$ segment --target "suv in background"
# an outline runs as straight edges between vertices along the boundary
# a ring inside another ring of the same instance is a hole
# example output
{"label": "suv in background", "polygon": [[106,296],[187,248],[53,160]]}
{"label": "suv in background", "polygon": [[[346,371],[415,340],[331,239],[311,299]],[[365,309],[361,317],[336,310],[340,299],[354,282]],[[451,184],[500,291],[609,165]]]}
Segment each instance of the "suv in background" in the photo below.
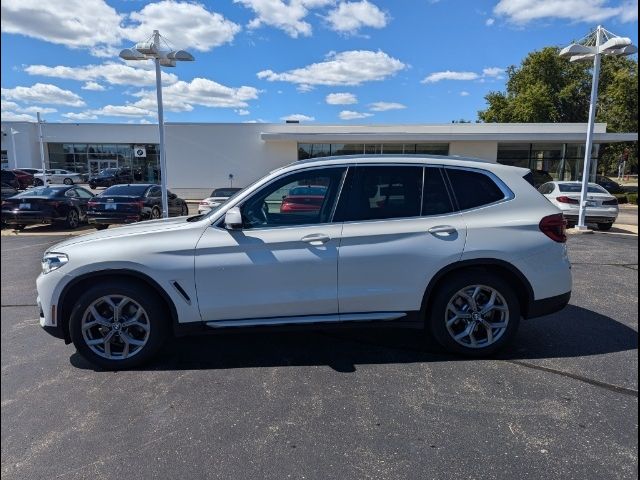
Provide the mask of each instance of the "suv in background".
{"label": "suv in background", "polygon": [[[566,248],[565,220],[559,210],[528,183],[529,170],[471,159],[385,156],[331,157],[301,161],[273,172],[204,215],[151,221],[70,239],[47,249],[42,260],[42,272],[37,281],[40,323],[47,331],[74,344],[79,353],[94,364],[110,369],[131,368],[153,357],[170,335],[199,334],[260,327],[390,325],[411,328],[425,328],[446,350],[470,357],[487,356],[512,342],[521,320],[559,311],[568,303],[573,283]],[[284,193],[308,184],[324,186],[318,208],[303,210],[278,208]]]}

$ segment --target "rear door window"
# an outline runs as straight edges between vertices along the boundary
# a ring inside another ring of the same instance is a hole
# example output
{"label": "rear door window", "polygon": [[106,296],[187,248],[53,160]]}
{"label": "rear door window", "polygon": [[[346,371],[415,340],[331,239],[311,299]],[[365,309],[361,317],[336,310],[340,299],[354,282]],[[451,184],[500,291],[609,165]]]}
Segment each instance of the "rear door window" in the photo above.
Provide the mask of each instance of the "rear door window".
{"label": "rear door window", "polygon": [[479,207],[491,204],[499,201],[505,199],[505,194],[490,176],[482,172],[462,169],[450,168],[445,168],[453,189],[454,196],[460,210],[465,210]]}
{"label": "rear door window", "polygon": [[420,216],[422,205],[422,193],[423,167],[419,166],[360,166],[350,170],[345,184],[336,216],[335,221],[359,221],[414,217]]}
{"label": "rear door window", "polygon": [[422,216],[440,215],[450,213],[454,210],[452,202],[441,169],[433,167],[427,167],[425,170],[423,195],[422,206]]}

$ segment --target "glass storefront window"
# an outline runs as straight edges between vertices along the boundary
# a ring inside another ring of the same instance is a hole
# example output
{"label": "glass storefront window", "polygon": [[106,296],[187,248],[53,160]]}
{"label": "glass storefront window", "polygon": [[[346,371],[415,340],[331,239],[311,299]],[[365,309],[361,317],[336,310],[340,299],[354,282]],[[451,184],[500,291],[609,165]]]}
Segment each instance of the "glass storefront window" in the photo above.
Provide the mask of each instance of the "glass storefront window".
{"label": "glass storefront window", "polygon": [[334,155],[359,155],[364,153],[369,154],[418,154],[441,155],[448,155],[449,149],[449,143],[443,143],[405,144],[396,143],[382,144],[304,144],[298,144],[298,160]]}
{"label": "glass storefront window", "polygon": [[416,144],[415,149],[415,153],[418,154],[443,155],[448,155],[449,151],[449,144],[425,143],[427,144]]}
{"label": "glass storefront window", "polygon": [[356,155],[364,153],[364,144],[331,144],[331,155]]}
{"label": "glass storefront window", "polygon": [[382,148],[383,153],[388,154],[402,154],[404,150],[403,149],[403,144],[384,144],[383,143]]}
{"label": "glass storefront window", "polygon": [[378,154],[382,153],[382,145],[380,144],[366,144],[365,146],[364,153],[367,154]]}

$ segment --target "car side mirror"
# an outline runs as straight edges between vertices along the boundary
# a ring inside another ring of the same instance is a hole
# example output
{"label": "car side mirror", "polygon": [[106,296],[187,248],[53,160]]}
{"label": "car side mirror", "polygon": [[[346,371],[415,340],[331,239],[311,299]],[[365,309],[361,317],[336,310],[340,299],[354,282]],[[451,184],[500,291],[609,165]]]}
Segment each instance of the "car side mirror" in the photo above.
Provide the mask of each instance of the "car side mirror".
{"label": "car side mirror", "polygon": [[225,217],[225,228],[232,230],[241,229],[243,224],[240,208],[236,207],[232,207],[226,212]]}

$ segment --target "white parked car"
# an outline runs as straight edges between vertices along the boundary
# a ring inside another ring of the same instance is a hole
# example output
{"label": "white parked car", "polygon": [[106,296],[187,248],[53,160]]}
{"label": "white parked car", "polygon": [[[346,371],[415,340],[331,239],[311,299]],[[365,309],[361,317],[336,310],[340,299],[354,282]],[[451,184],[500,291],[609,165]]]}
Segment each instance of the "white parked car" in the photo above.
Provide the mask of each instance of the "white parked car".
{"label": "white parked car", "polygon": [[225,202],[229,198],[236,193],[242,189],[240,188],[218,188],[213,190],[210,197],[205,198],[199,203],[198,210],[198,214],[203,214],[207,213],[212,209],[216,207]]}
{"label": "white parked car", "polygon": [[[206,215],[149,221],[73,238],[49,248],[42,259],[42,272],[37,281],[41,325],[49,332],[75,345],[79,353],[95,364],[110,369],[131,367],[151,358],[170,336],[225,331],[251,327],[268,327],[394,324],[399,327],[426,328],[445,349],[468,356],[489,355],[513,340],[521,318],[530,318],[558,311],[568,303],[572,286],[563,215],[529,184],[529,170],[474,160],[392,156],[349,156],[301,161],[270,173]],[[324,197],[318,208],[307,210],[268,208],[267,204],[297,186],[326,185]],[[393,194],[394,202],[370,201],[384,190]]]}
{"label": "white parked car", "polygon": [[[599,230],[607,231],[611,229],[619,214],[618,200],[605,189],[594,183],[588,183],[586,218],[586,223],[597,224]],[[561,210],[568,223],[572,227],[578,223],[582,186],[581,182],[573,181],[556,181],[543,184],[539,188],[540,192]]]}
{"label": "white parked car", "polygon": [[[86,182],[86,176],[78,173],[62,169],[48,169],[46,172],[46,176],[48,183],[55,184],[60,184],[71,185]],[[38,173],[34,173],[34,185],[42,185],[45,177],[40,169]]]}

